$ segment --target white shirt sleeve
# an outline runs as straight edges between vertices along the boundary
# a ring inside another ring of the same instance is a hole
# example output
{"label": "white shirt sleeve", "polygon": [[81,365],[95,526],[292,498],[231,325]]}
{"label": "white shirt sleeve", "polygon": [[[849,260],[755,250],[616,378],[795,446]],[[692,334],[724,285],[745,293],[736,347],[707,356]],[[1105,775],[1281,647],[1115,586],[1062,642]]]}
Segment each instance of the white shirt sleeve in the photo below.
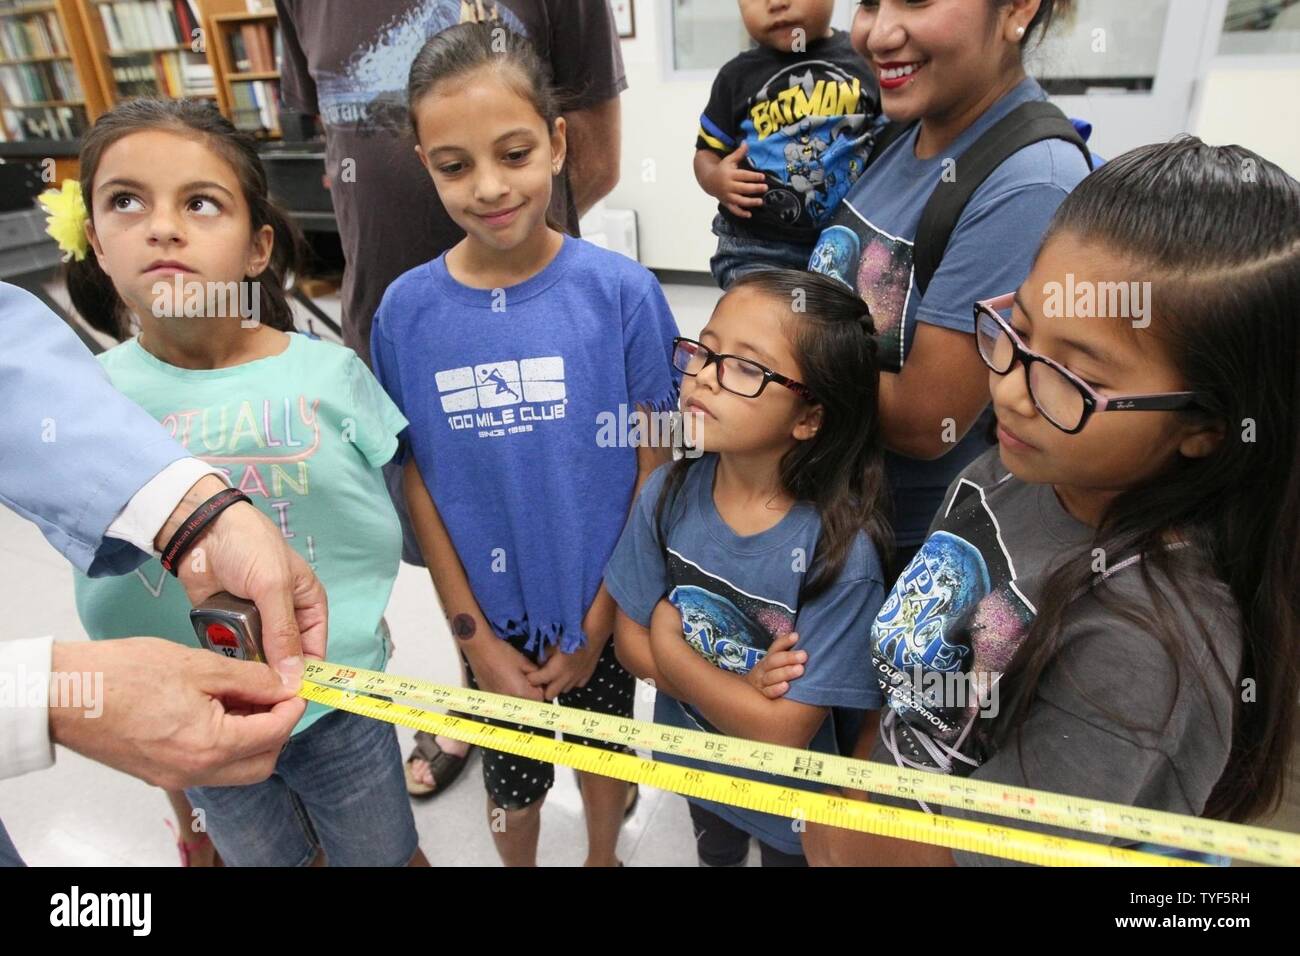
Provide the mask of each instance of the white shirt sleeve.
{"label": "white shirt sleeve", "polygon": [[53,638],[49,637],[0,641],[0,685],[8,685],[9,693],[0,695],[0,779],[50,767],[54,762],[54,749],[49,733],[48,701]]}
{"label": "white shirt sleeve", "polygon": [[107,529],[106,536],[127,541],[146,553],[159,556],[154,543],[158,533],[190,488],[203,477],[214,474],[230,484],[220,471],[195,458],[185,458],[171,463],[148,482],[135,494]]}

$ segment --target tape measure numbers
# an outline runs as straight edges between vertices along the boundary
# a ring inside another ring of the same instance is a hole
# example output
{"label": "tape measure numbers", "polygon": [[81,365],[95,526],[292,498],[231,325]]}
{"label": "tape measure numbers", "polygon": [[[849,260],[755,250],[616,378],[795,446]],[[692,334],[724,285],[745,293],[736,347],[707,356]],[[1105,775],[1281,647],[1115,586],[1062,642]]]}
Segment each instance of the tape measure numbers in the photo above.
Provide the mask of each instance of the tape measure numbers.
{"label": "tape measure numbers", "polygon": [[895,838],[938,845],[1040,865],[1109,866],[1197,866],[1201,864],[1075,840],[836,797],[703,771],[603,750],[430,711],[324,685],[305,682],[301,697],[357,714],[529,758],[748,809]]}
{"label": "tape measure numbers", "polygon": [[[750,809],[1032,863],[1075,865],[1186,865],[1187,861],[1011,828],[1017,820],[1276,865],[1300,865],[1300,835],[905,768],[645,722],[382,673],[309,660],[302,692],[304,698],[370,717],[529,757]],[[841,798],[618,754],[429,711],[429,705],[506,722],[805,781],[900,797],[1009,818],[1006,827]],[[393,698],[425,705],[417,708],[379,698]]]}

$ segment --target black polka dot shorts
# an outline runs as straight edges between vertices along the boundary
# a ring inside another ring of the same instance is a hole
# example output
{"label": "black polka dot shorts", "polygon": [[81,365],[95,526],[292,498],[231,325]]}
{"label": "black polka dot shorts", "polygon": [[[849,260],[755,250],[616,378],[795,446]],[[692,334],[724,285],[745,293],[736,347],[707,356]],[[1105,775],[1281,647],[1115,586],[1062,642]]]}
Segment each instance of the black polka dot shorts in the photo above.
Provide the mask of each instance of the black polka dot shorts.
{"label": "black polka dot shorts", "polygon": [[[542,798],[554,783],[554,765],[484,748],[482,748],[482,763],[485,785],[494,805],[506,810],[524,809]],[[606,644],[591,678],[585,687],[579,687],[559,696],[554,703],[592,712],[631,718],[633,714],[635,678],[618,664],[612,637]],[[625,746],[565,735],[564,740],[600,749],[625,753],[632,752]],[[539,735],[554,736],[546,731],[501,721],[464,714],[483,722]],[[524,650],[527,637],[507,638],[510,644],[537,664],[538,652]],[[467,660],[465,665],[470,687],[480,689]]]}

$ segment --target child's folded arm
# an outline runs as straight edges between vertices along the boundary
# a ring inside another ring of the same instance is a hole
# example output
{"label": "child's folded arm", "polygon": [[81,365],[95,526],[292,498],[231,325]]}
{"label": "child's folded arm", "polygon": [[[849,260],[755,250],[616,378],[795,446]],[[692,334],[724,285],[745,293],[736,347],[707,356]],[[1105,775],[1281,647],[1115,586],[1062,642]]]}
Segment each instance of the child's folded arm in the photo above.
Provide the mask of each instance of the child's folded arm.
{"label": "child's folded arm", "polygon": [[630,673],[672,697],[680,699],[678,690],[666,679],[656,665],[650,649],[650,632],[624,613],[621,608],[616,608],[614,636],[616,656],[621,666]]}
{"label": "child's folded arm", "polygon": [[829,709],[782,699],[771,700],[742,676],[719,669],[696,653],[682,638],[680,613],[666,600],[661,600],[656,607],[651,621],[650,646],[655,668],[680,692],[666,691],[679,700],[690,704],[724,734],[795,747],[807,747],[829,714]]}

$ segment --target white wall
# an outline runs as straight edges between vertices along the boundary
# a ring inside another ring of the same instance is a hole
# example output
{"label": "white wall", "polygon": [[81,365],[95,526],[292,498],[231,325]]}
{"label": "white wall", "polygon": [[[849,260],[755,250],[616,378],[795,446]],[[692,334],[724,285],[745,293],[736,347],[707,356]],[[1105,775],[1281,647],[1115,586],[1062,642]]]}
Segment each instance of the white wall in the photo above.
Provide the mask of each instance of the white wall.
{"label": "white wall", "polygon": [[716,241],[709,228],[717,203],[700,189],[693,175],[694,142],[699,116],[710,94],[710,81],[666,80],[662,53],[663,31],[669,29],[663,5],[653,0],[642,0],[635,4],[636,38],[621,41],[629,88],[621,97],[623,122],[621,181],[607,200],[609,207],[635,209],[639,220],[640,260],[649,268],[706,272]]}
{"label": "white wall", "polygon": [[1276,163],[1294,177],[1300,178],[1300,57],[1226,56],[1213,59],[1205,79],[1198,110],[1191,125],[1194,133],[1209,143],[1243,145]]}

